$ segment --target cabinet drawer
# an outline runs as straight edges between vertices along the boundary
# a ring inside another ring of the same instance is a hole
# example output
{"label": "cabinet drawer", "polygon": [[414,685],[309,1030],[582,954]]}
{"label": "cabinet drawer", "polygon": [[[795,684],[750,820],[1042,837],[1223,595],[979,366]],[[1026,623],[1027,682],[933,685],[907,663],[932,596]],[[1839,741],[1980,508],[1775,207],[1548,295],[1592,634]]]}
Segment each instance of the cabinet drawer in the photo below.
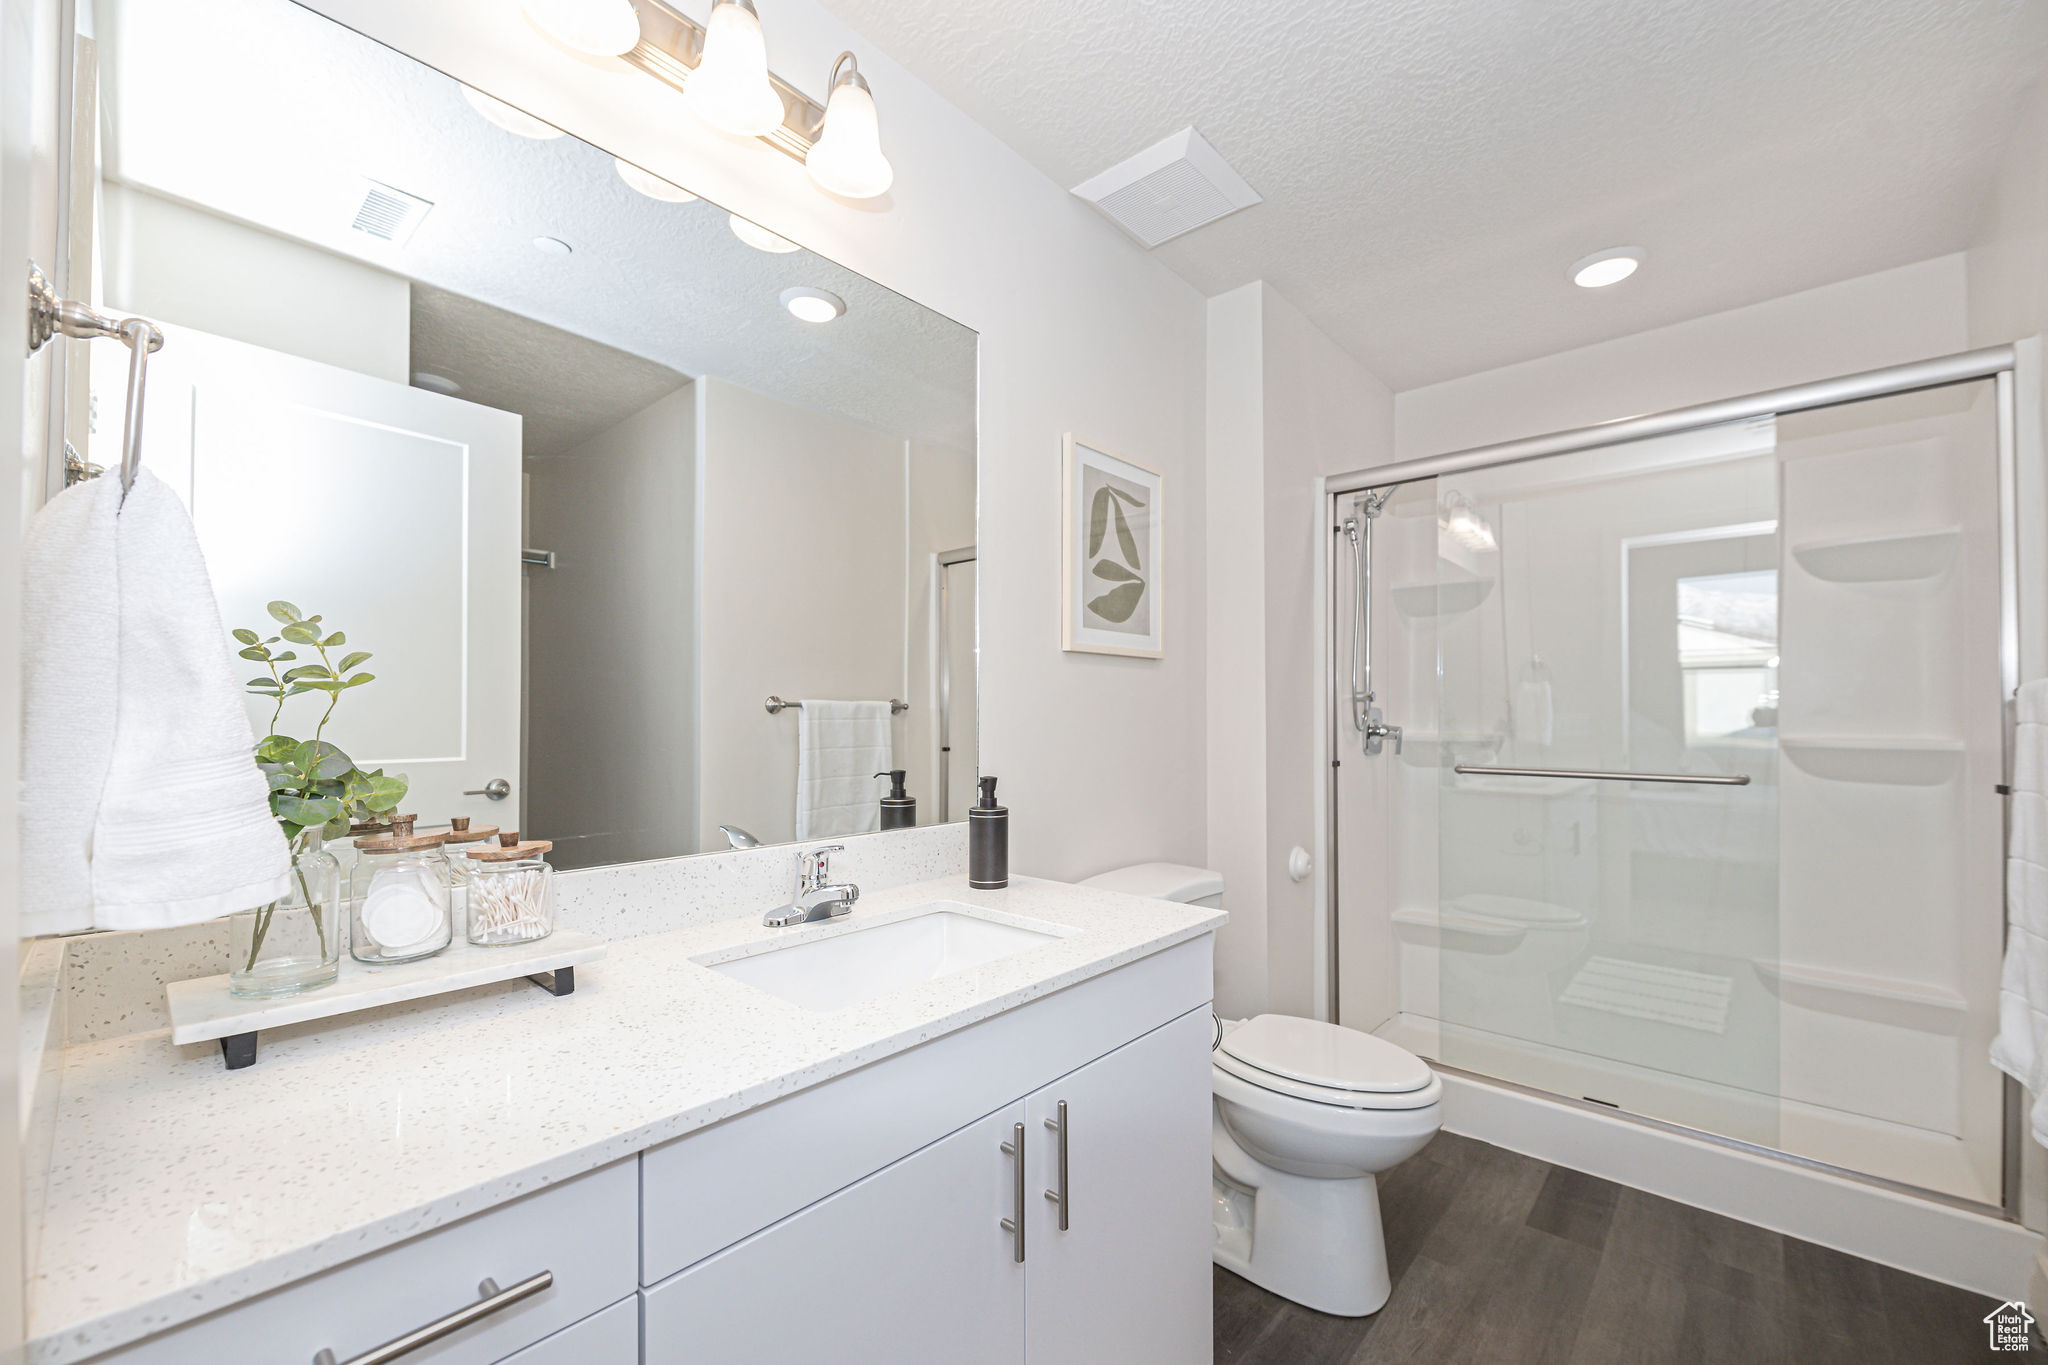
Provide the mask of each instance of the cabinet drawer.
{"label": "cabinet drawer", "polygon": [[322,1348],[344,1361],[478,1301],[478,1283],[487,1277],[507,1288],[544,1270],[553,1273],[552,1286],[405,1357],[405,1365],[488,1365],[551,1336],[632,1294],[637,1284],[637,1184],[635,1162],[627,1159],[241,1304],[102,1358],[100,1365],[277,1365],[281,1362],[310,1362]]}
{"label": "cabinet drawer", "polygon": [[506,1358],[501,1365],[640,1365],[640,1303],[636,1294],[564,1329]]}
{"label": "cabinet drawer", "polygon": [[798,1094],[645,1152],[642,1159],[642,1284],[653,1284],[1112,1050],[1212,998],[1212,935],[1204,935]]}

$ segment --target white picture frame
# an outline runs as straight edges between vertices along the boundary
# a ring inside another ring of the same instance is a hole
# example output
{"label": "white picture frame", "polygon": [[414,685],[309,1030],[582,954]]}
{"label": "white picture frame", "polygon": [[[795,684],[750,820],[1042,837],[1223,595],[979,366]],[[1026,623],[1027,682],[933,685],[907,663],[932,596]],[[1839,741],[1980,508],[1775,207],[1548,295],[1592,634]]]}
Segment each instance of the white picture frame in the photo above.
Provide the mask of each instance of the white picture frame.
{"label": "white picture frame", "polygon": [[1062,440],[1062,650],[1153,659],[1163,658],[1163,566],[1164,552],[1163,475],[1158,471],[1068,432]]}

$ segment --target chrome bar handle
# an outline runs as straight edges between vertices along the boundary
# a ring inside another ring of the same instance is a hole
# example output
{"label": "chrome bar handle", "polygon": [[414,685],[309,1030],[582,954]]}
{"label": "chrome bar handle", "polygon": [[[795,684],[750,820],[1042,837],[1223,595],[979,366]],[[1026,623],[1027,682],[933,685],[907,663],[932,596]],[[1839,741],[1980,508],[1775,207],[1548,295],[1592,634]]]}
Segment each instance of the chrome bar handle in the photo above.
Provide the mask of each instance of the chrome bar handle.
{"label": "chrome bar handle", "polygon": [[[339,1364],[344,1365],[385,1365],[550,1287],[553,1282],[552,1272],[545,1270],[502,1291],[493,1279],[485,1278],[479,1285],[480,1300]],[[323,1348],[313,1358],[313,1365],[339,1365],[332,1348]]]}
{"label": "chrome bar handle", "polygon": [[1066,1101],[1057,1101],[1057,1117],[1044,1120],[1045,1127],[1058,1134],[1057,1163],[1057,1189],[1044,1190],[1045,1198],[1056,1205],[1058,1212],[1058,1229],[1063,1232],[1068,1231],[1070,1226],[1069,1201],[1069,1163],[1068,1108]]}
{"label": "chrome bar handle", "polygon": [[1013,1217],[1000,1220],[1001,1229],[1013,1235],[1013,1261],[1023,1263],[1026,1258],[1026,1239],[1025,1206],[1026,1202],[1025,1125],[1020,1122],[1014,1124],[1011,1141],[1001,1143],[1001,1150],[1013,1158],[1014,1175],[1013,1184]]}
{"label": "chrome bar handle", "polygon": [[35,352],[55,334],[80,339],[114,338],[122,341],[131,350],[124,426],[121,477],[123,499],[132,487],[140,467],[143,406],[148,355],[162,347],[165,338],[159,327],[141,318],[114,319],[76,301],[61,298],[33,262],[29,267],[29,352]]}
{"label": "chrome bar handle", "polygon": [[1748,774],[1712,775],[1677,773],[1658,773],[1550,768],[1530,768],[1457,764],[1452,770],[1458,774],[1656,783],[1732,786],[1747,786],[1751,780]]}

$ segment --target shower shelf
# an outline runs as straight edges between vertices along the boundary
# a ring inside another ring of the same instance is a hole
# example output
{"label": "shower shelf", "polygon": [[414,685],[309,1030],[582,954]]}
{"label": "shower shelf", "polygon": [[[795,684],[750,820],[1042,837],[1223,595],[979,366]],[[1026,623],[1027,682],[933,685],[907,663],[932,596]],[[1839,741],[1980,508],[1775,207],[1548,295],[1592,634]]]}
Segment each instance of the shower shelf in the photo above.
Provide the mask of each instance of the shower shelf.
{"label": "shower shelf", "polygon": [[1929,739],[1803,738],[1780,736],[1780,748],[1796,767],[1812,776],[1828,780],[1888,785],[1935,786],[1952,780],[1961,774],[1966,747],[1961,740]]}
{"label": "shower shelf", "polygon": [[1812,576],[1829,582],[1850,583],[1901,582],[1935,578],[1950,569],[1960,547],[1961,527],[1951,526],[1937,529],[1814,543],[1792,547],[1793,558]]}
{"label": "shower shelf", "polygon": [[1389,596],[1402,615],[1411,618],[1439,617],[1457,615],[1474,610],[1484,602],[1493,589],[1494,580],[1486,578],[1469,578],[1422,584],[1393,586],[1389,590]]}
{"label": "shower shelf", "polygon": [[1959,1033],[1970,1009],[1967,997],[1943,987],[1766,959],[1751,960],[1758,977],[1782,1003],[1826,1013],[1862,1018],[1949,1036]]}

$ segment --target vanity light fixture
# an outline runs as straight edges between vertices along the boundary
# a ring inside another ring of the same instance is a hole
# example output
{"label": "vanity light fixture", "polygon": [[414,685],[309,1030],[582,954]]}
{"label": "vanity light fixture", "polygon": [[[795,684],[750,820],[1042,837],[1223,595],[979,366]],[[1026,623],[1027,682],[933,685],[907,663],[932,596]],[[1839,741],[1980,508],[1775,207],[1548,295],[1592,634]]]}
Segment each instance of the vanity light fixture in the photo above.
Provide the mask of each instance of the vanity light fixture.
{"label": "vanity light fixture", "polygon": [[1625,246],[1605,249],[1582,258],[1572,264],[1567,273],[1572,282],[1584,288],[1601,288],[1617,283],[1633,274],[1642,262],[1646,253],[1641,247]]}
{"label": "vanity light fixture", "polygon": [[778,254],[790,253],[799,250],[798,245],[736,214],[731,214],[729,220],[731,228],[735,236],[748,245],[763,251]]}
{"label": "vanity light fixture", "polygon": [[572,50],[592,56],[619,56],[632,49],[640,40],[639,18],[631,0],[523,0],[523,11],[530,22],[544,34]]}
{"label": "vanity light fixture", "polygon": [[626,184],[639,193],[655,200],[671,203],[684,203],[696,201],[697,196],[650,172],[621,158],[615,158],[615,164],[619,175]]}
{"label": "vanity light fixture", "polygon": [[464,84],[460,86],[464,98],[478,114],[500,129],[519,136],[536,140],[550,140],[563,137],[563,131],[515,107]]}
{"label": "vanity light fixture", "polygon": [[781,302],[792,315],[803,322],[820,323],[832,321],[845,314],[848,306],[840,296],[824,290],[802,286],[784,289],[780,296]]}
{"label": "vanity light fixture", "polygon": [[869,85],[859,71],[854,54],[847,50],[834,62],[822,128],[805,161],[812,179],[827,191],[849,198],[866,199],[886,193],[893,180],[893,169],[880,146],[878,115]]}
{"label": "vanity light fixture", "polygon": [[770,82],[763,31],[752,0],[715,0],[703,33],[701,55],[683,88],[687,104],[702,120],[727,133],[750,136],[763,136],[782,124],[785,114],[783,102]]}

